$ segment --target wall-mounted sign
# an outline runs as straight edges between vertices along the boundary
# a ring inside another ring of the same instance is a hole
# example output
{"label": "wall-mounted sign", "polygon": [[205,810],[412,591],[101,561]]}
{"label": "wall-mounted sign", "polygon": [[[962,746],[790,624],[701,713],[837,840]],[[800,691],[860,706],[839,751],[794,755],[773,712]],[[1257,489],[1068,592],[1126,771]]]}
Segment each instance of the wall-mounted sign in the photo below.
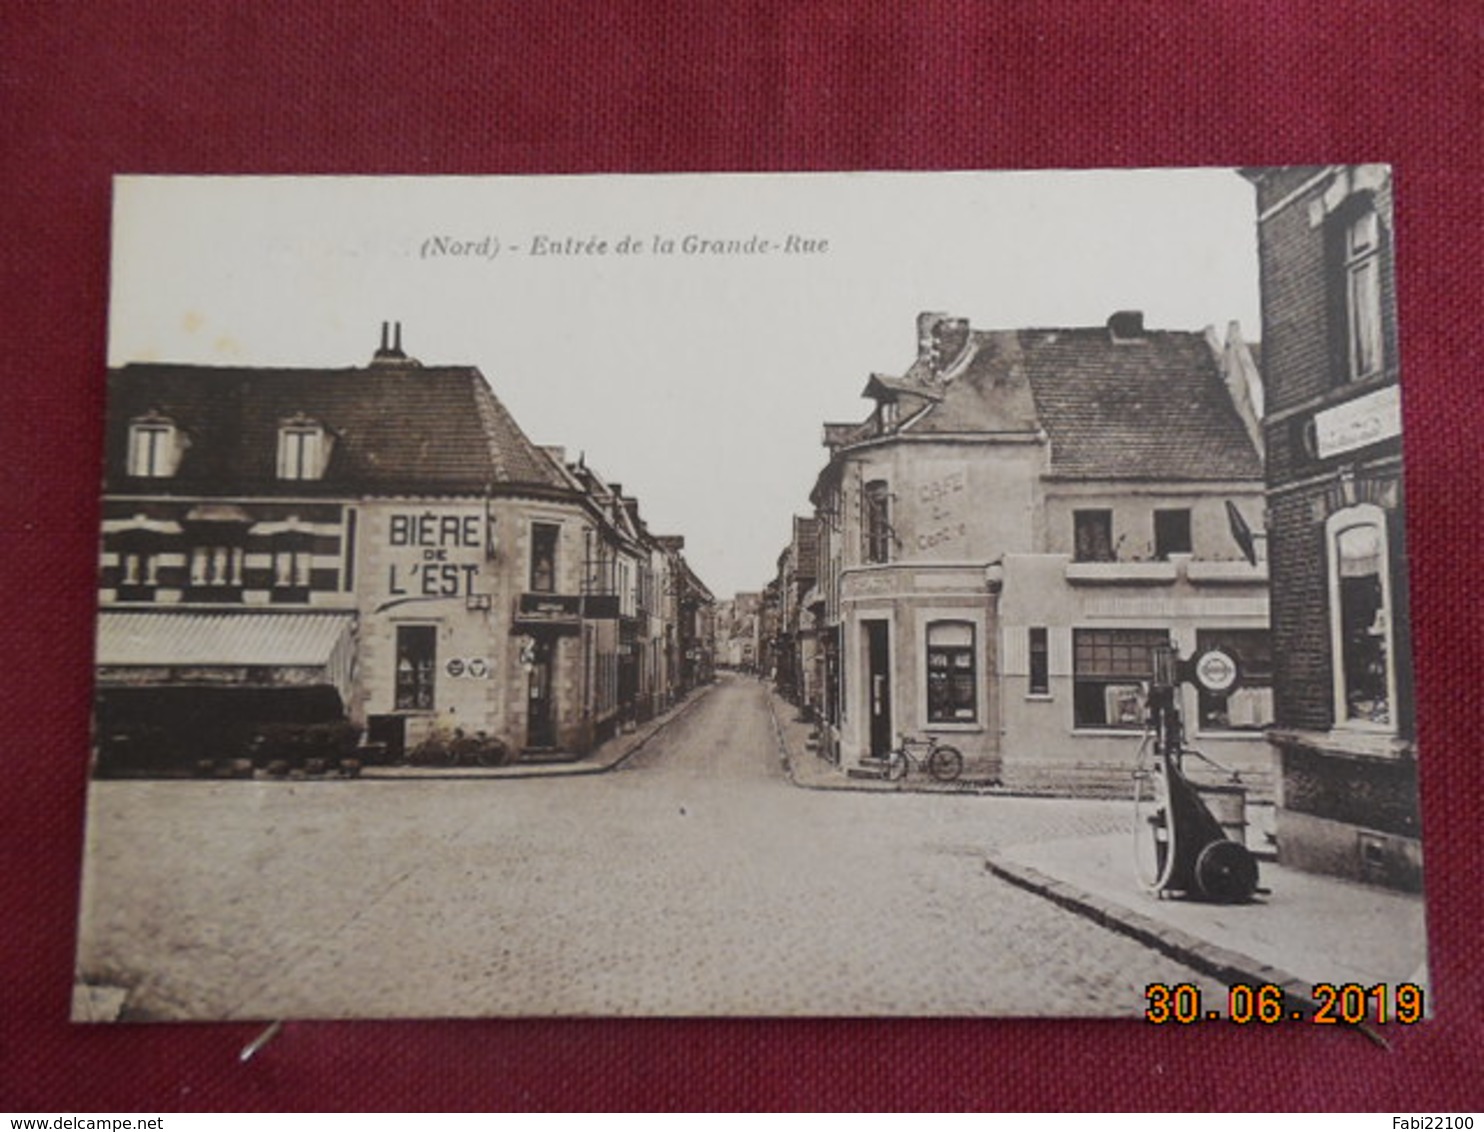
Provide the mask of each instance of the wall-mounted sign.
{"label": "wall-mounted sign", "polygon": [[1399,436],[1401,432],[1400,392],[1399,386],[1391,386],[1316,413],[1314,420],[1314,439],[1316,455],[1322,460]]}
{"label": "wall-mounted sign", "polygon": [[580,619],[582,611],[582,598],[578,595],[524,593],[519,596],[518,613],[522,620],[565,620]]}
{"label": "wall-mounted sign", "polygon": [[1231,690],[1235,685],[1239,676],[1239,667],[1234,657],[1219,648],[1211,648],[1196,657],[1193,664],[1193,672],[1198,685],[1208,692],[1220,694]]}
{"label": "wall-mounted sign", "polygon": [[476,679],[482,679],[488,676],[490,669],[489,661],[482,657],[467,658],[455,657],[448,660],[445,665],[445,672],[452,678],[466,677]]}

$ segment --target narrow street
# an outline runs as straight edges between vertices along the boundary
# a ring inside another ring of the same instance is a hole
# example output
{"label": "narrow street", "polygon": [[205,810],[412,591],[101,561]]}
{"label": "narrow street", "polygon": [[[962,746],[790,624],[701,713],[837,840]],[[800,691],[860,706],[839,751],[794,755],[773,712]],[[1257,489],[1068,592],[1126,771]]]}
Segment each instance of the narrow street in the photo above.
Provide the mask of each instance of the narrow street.
{"label": "narrow street", "polygon": [[91,840],[80,977],[130,987],[129,1015],[151,1018],[683,1014],[778,1015],[1139,1014],[1150,981],[1202,981],[1193,971],[987,874],[984,853],[997,845],[1117,830],[1128,821],[1127,807],[1114,803],[801,790],[792,786],[780,766],[766,690],[753,679],[727,676],[611,774],[522,780],[299,782],[98,781],[92,784]]}

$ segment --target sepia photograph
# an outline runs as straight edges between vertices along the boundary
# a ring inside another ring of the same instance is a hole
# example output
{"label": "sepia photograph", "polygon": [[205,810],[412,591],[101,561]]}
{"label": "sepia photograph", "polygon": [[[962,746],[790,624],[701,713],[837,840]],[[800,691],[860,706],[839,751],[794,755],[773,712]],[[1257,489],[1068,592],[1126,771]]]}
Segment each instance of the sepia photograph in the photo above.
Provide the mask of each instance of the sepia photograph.
{"label": "sepia photograph", "polygon": [[1411,659],[1391,167],[1362,164],[1099,171],[474,177],[117,177],[114,190],[93,725],[88,796],[72,1018],[77,1022],[508,1017],[1137,1017],[1161,1026],[1415,1024],[1431,1014]]}

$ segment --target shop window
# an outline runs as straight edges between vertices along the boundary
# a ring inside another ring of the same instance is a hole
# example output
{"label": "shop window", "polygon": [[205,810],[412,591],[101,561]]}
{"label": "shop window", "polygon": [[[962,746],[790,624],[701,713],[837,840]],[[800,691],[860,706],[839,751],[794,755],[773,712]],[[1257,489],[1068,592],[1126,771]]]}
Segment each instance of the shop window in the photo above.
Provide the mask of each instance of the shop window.
{"label": "shop window", "polygon": [[890,497],[888,485],[883,479],[866,482],[863,489],[863,558],[866,563],[885,563],[890,561],[892,535],[890,523]]}
{"label": "shop window", "polygon": [[1156,558],[1164,560],[1175,554],[1192,554],[1191,512],[1188,508],[1154,511],[1154,541]]}
{"label": "shop window", "polygon": [[278,442],[277,476],[282,480],[317,480],[323,477],[329,454],[329,439],[321,425],[299,418],[280,426]]}
{"label": "shop window", "polygon": [[977,721],[977,667],[975,657],[975,628],[971,622],[941,621],[928,624],[926,640],[927,678],[927,717],[929,723],[972,723]]}
{"label": "shop window", "polygon": [[1222,650],[1236,658],[1240,674],[1239,685],[1223,693],[1198,689],[1200,730],[1257,731],[1273,723],[1273,663],[1270,633],[1266,630],[1197,630],[1196,656],[1213,648]]}
{"label": "shop window", "polygon": [[173,476],[177,468],[181,446],[178,432],[172,423],[162,418],[151,418],[131,422],[130,426],[127,459],[129,476],[148,478],[163,478]]}
{"label": "shop window", "polygon": [[1170,644],[1167,630],[1135,629],[1074,629],[1073,635],[1074,725],[1079,728],[1141,729],[1145,722],[1144,688],[1153,673],[1153,651],[1156,646]]}
{"label": "shop window", "polygon": [[1382,367],[1381,231],[1378,214],[1367,198],[1336,215],[1342,246],[1347,375],[1350,380],[1358,380],[1379,372]]}
{"label": "shop window", "polygon": [[1081,562],[1113,562],[1112,519],[1112,510],[1078,510],[1073,512],[1074,534],[1074,550],[1075,560]]}
{"label": "shop window", "polygon": [[1049,695],[1049,661],[1048,630],[1044,627],[1033,627],[1028,629],[1028,647],[1029,671],[1028,692],[1032,695]]}
{"label": "shop window", "polygon": [[533,523],[531,529],[531,547],[530,590],[537,593],[556,593],[557,550],[560,527],[554,524]]}
{"label": "shop window", "polygon": [[1384,512],[1372,505],[1362,505],[1334,514],[1326,524],[1330,560],[1329,579],[1334,653],[1336,718],[1339,724],[1388,729],[1394,728],[1394,687],[1388,542]]}
{"label": "shop window", "polygon": [[432,711],[434,704],[434,694],[436,667],[436,627],[425,625],[402,625],[397,627],[396,642],[395,709],[401,710]]}

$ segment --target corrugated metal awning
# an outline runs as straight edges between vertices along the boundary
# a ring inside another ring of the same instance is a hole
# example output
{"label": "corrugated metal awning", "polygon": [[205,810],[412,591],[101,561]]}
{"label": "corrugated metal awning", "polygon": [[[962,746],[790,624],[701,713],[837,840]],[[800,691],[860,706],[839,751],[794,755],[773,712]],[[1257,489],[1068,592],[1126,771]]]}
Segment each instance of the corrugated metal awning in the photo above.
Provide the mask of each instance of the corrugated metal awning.
{"label": "corrugated metal awning", "polygon": [[214,665],[316,667],[327,665],[353,621],[353,613],[150,612],[105,612],[99,615],[97,662],[99,666],[210,666]]}
{"label": "corrugated metal awning", "polygon": [[328,684],[349,704],[355,664],[354,613],[210,612],[104,612],[99,615],[97,658],[99,686],[222,684],[261,686]]}

